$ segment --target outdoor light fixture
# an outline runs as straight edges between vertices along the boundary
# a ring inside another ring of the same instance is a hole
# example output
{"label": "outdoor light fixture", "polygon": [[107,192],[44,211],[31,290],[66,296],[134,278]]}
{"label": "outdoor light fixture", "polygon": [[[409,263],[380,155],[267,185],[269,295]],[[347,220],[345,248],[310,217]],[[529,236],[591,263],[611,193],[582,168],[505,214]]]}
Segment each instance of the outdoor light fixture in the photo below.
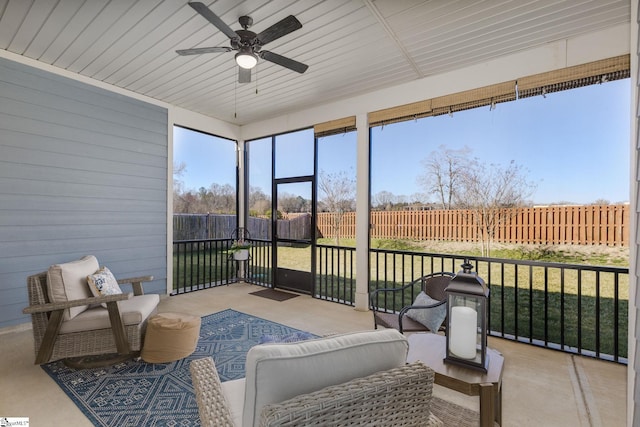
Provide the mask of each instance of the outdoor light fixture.
{"label": "outdoor light fixture", "polygon": [[447,312],[448,323],[446,337],[446,350],[445,363],[451,363],[487,372],[488,361],[487,356],[487,310],[489,290],[482,278],[478,277],[477,272],[472,272],[473,267],[466,258],[461,270],[457,273],[445,290],[447,302]]}
{"label": "outdoor light fixture", "polygon": [[243,48],[235,55],[235,59],[238,66],[245,69],[251,69],[256,66],[258,59],[257,57],[250,48]]}

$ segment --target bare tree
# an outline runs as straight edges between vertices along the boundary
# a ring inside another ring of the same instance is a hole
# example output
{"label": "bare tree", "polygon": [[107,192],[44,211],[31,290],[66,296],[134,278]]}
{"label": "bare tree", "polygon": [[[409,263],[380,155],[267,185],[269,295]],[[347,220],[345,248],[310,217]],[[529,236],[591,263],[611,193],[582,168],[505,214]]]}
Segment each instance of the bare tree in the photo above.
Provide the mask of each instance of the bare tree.
{"label": "bare tree", "polygon": [[271,198],[263,192],[263,190],[259,187],[250,186],[249,199],[250,215],[255,216],[266,215],[266,212],[271,209]]}
{"label": "bare tree", "polygon": [[381,210],[391,210],[395,201],[396,197],[393,193],[384,190],[375,194],[373,198],[373,205],[377,208]]}
{"label": "bare tree", "polygon": [[444,145],[440,145],[437,151],[432,151],[428,157],[422,161],[426,172],[418,177],[418,183],[422,185],[427,193],[436,195],[439,203],[443,209],[450,209],[460,187],[459,186],[462,175],[471,161],[469,156],[471,152],[470,148],[466,147],[457,150],[448,148]]}
{"label": "bare tree", "polygon": [[207,202],[207,211],[223,214],[231,214],[235,213],[236,205],[236,191],[235,187],[229,184],[220,185],[222,184],[212,183],[209,188]]}
{"label": "bare tree", "polygon": [[285,213],[289,213],[310,212],[310,200],[305,199],[301,196],[283,192],[278,195],[278,209]]}
{"label": "bare tree", "polygon": [[319,197],[323,206],[328,212],[332,213],[331,218],[336,245],[339,245],[340,231],[343,219],[345,213],[354,210],[356,187],[356,180],[345,171],[329,174],[321,170],[318,183]]}
{"label": "bare tree", "polygon": [[236,203],[236,197],[235,188],[229,184],[222,185],[214,183],[209,188],[201,187],[197,190],[183,190],[180,185],[174,189],[173,199],[174,203],[174,213],[204,213],[231,214],[235,213]]}
{"label": "bare tree", "polygon": [[197,213],[198,211],[199,201],[198,197],[195,193],[191,191],[186,192],[174,193],[174,213]]}
{"label": "bare tree", "polygon": [[410,195],[409,199],[411,203],[416,203],[425,204],[429,202],[429,198],[427,194],[419,192],[415,192]]}
{"label": "bare tree", "polygon": [[182,213],[183,205],[181,197],[184,191],[184,183],[181,178],[186,171],[186,164],[183,162],[178,163],[173,163],[173,208],[174,212],[178,213]]}
{"label": "bare tree", "polygon": [[460,191],[456,192],[455,202],[458,207],[470,210],[472,219],[478,231],[482,247],[482,256],[490,256],[491,244],[498,226],[509,220],[513,208],[524,205],[524,201],[534,193],[535,184],[527,180],[524,169],[513,161],[505,168],[499,165],[492,164],[487,167],[475,160],[470,162],[459,176],[460,180],[459,184]]}

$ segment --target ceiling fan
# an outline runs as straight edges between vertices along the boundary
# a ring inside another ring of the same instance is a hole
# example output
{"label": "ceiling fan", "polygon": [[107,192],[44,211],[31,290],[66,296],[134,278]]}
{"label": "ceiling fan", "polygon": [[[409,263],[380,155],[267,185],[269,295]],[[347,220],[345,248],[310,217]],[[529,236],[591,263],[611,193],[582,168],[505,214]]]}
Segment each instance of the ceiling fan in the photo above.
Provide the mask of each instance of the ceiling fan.
{"label": "ceiling fan", "polygon": [[189,2],[188,4],[197,12],[227,36],[230,40],[232,46],[208,47],[187,49],[175,51],[180,55],[193,55],[207,53],[238,51],[234,57],[239,67],[238,83],[247,83],[251,81],[251,70],[257,63],[258,57],[302,74],[307,70],[308,65],[269,51],[262,50],[263,46],[298,29],[302,28],[302,24],[292,14],[257,34],[249,30],[253,23],[253,19],[248,16],[240,16],[239,22],[243,29],[234,31],[206,6],[200,2]]}

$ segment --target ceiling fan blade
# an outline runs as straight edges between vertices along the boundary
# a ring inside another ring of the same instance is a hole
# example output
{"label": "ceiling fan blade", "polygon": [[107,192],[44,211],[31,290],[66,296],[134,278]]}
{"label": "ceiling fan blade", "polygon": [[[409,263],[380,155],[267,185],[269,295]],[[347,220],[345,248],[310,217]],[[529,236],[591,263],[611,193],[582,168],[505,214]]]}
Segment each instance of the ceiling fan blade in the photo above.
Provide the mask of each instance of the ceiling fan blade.
{"label": "ceiling fan blade", "polygon": [[256,36],[262,46],[268,43],[292,32],[301,28],[302,28],[302,24],[292,14],[263,31]]}
{"label": "ceiling fan blade", "polygon": [[197,12],[206,19],[229,38],[232,39],[239,37],[235,31],[233,30],[216,15],[206,6],[200,2],[189,2],[188,4]]}
{"label": "ceiling fan blade", "polygon": [[251,82],[251,69],[247,69],[240,67],[238,67],[239,72],[238,73],[238,83],[247,83]]}
{"label": "ceiling fan blade", "polygon": [[304,73],[308,69],[308,65],[302,63],[269,51],[262,51],[258,53],[260,57],[266,60],[282,66],[286,68],[290,69],[299,73]]}
{"label": "ceiling fan blade", "polygon": [[177,50],[175,51],[180,55],[191,55],[211,53],[224,52],[228,52],[232,50],[230,47],[205,47],[203,48],[197,48]]}

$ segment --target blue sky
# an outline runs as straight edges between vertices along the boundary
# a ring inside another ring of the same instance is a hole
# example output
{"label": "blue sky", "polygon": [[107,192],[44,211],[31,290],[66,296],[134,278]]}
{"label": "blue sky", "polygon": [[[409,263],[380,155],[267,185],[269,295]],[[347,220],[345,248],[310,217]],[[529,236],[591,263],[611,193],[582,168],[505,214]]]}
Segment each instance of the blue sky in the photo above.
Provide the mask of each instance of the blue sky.
{"label": "blue sky", "polygon": [[184,182],[186,189],[198,190],[201,186],[207,188],[213,183],[235,185],[236,161],[236,145],[234,141],[174,126],[174,147],[173,151],[174,159],[174,166],[184,162],[186,166],[186,171],[179,179]]}
{"label": "blue sky", "polygon": [[[523,167],[529,180],[536,184],[536,190],[531,199],[538,204],[566,201],[577,203],[590,203],[598,199],[606,199],[613,203],[629,201],[629,120],[630,100],[629,79],[592,86],[499,104],[491,111],[488,106],[447,115],[399,123],[372,129],[372,195],[382,190],[405,196],[424,191],[416,178],[423,173],[422,161],[441,145],[454,149],[471,147],[472,155],[487,165],[498,164],[505,166],[512,160]],[[174,163],[185,162],[188,170],[182,178],[187,188],[207,187],[213,182],[235,184],[235,143],[177,128],[174,132]],[[319,169],[330,173],[343,170],[355,175],[355,155],[356,133],[321,138],[319,152]],[[278,164],[285,164],[277,175],[306,174],[313,131],[307,130],[280,137],[284,148],[277,153]],[[254,165],[258,170],[252,171],[252,185],[259,184],[268,195],[270,170],[264,165]],[[266,143],[252,153],[267,163],[271,161],[267,149],[270,144]],[[296,141],[304,141],[302,150]]]}

